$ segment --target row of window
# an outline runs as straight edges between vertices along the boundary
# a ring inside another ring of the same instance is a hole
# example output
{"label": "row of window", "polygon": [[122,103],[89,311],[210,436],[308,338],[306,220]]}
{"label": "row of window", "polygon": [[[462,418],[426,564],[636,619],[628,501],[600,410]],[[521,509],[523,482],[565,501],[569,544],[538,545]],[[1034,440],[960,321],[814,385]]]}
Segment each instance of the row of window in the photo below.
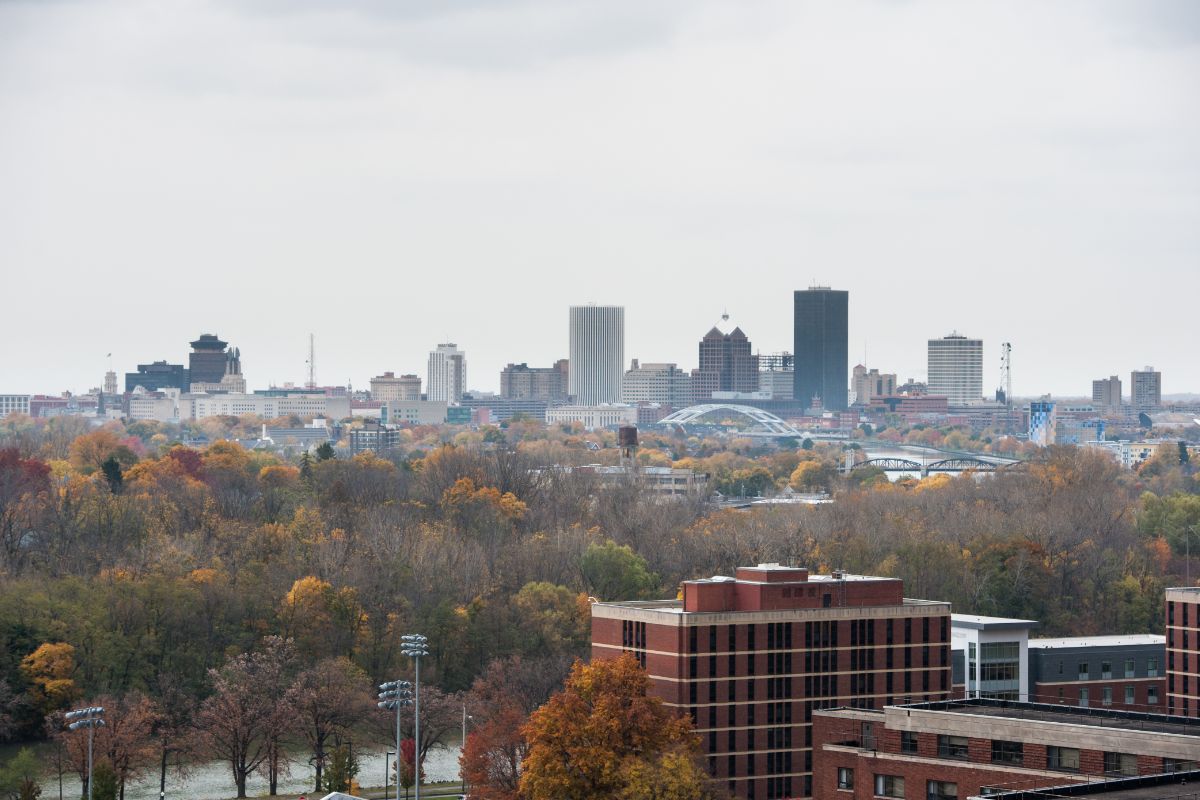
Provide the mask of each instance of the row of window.
{"label": "row of window", "polygon": [[[1101,706],[1111,706],[1113,702],[1113,688],[1107,686],[1101,688]],[[1124,704],[1128,706],[1135,705],[1135,686],[1127,684],[1124,688]],[[1159,690],[1157,686],[1152,685],[1147,687],[1147,705],[1156,705],[1159,701]],[[1089,687],[1080,687],[1078,705],[1082,707],[1088,707],[1091,700]],[[1060,687],[1059,694],[1060,700],[1063,699],[1063,691]]]}
{"label": "row of window", "polygon": [[[991,762],[999,764],[1020,765],[1024,763],[1024,746],[1022,742],[1002,740],[991,740]],[[1076,748],[1049,746],[1047,750],[1047,768],[1065,771],[1078,771],[1080,767],[1080,751]],[[969,757],[969,742],[966,737],[947,735],[937,735],[937,755],[941,758],[967,761]],[[1111,775],[1137,775],[1136,755],[1124,753],[1104,753],[1104,772]],[[916,732],[901,731],[900,752],[908,754],[918,754],[918,741]]]}
{"label": "row of window", "polygon": [[[874,794],[878,797],[905,799],[905,778],[901,776],[881,774],[874,774]],[[929,779],[926,783],[926,800],[958,800],[958,785],[953,782]],[[837,771],[837,789],[851,790],[855,788],[855,774],[852,768],[839,767]]]}
{"label": "row of window", "polygon": [[[1159,657],[1148,657],[1146,661],[1146,677],[1159,677]],[[1136,659],[1124,659],[1123,670],[1123,677],[1128,678],[1137,677]],[[1100,679],[1107,680],[1113,678],[1113,662],[1106,660],[1100,662]],[[1077,675],[1079,680],[1091,680],[1090,662],[1084,661],[1078,663]],[[1064,675],[1064,660],[1059,660],[1057,666],[1058,675]]]}
{"label": "row of window", "polygon": [[[847,622],[821,621],[804,623],[804,649],[837,648],[839,644],[839,633],[844,626],[848,629],[851,647],[875,645],[875,620],[862,619]],[[708,626],[707,641],[709,654],[718,652],[718,627],[727,627],[726,652],[737,650],[736,632],[739,627],[746,630],[745,651],[756,651],[758,628],[765,628],[766,650],[793,650],[793,624],[781,622],[735,626]],[[893,645],[901,636],[903,644],[949,642],[949,620],[945,617],[938,617],[937,640],[932,639],[933,627],[930,617],[920,618],[920,638],[914,642],[914,618],[906,617],[899,626],[896,619],[884,620],[884,633],[886,645]],[[689,653],[698,655],[701,636],[700,626],[691,626],[688,635]]]}

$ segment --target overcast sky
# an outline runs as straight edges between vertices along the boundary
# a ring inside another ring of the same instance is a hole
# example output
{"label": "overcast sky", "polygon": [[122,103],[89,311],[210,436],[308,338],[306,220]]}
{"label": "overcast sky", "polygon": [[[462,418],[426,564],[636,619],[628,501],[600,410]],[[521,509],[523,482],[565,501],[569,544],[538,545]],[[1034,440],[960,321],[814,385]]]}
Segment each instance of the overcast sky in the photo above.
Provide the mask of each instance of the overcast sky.
{"label": "overcast sky", "polygon": [[316,335],[318,382],[362,386],[381,371],[425,373],[426,353],[442,340],[466,349],[471,388],[495,389],[507,361],[546,365],[567,354],[568,305],[593,301],[626,306],[626,356],[696,367],[698,340],[726,308],[761,352],[792,350],[792,290],[817,283],[850,290],[850,361],[923,379],[926,340],[956,330],[985,340],[985,389],[999,381],[999,342],[1012,341],[1015,393],[1085,395],[1095,377],[1142,367],[1161,368],[1164,393],[1200,391],[1200,2],[678,2],[228,0],[224,2],[0,0],[0,391],[55,392],[99,385],[111,351],[118,374],[155,359],[183,360],[195,335],[211,331],[239,346],[250,386],[304,380],[309,331]]}

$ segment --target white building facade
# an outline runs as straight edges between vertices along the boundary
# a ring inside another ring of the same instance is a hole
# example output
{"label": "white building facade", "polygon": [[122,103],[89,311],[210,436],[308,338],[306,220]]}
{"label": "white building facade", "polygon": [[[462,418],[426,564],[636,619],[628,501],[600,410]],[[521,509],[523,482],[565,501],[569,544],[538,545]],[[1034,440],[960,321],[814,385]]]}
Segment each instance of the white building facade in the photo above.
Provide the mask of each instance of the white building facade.
{"label": "white building facade", "polygon": [[592,430],[623,425],[636,425],[638,420],[638,410],[636,406],[619,404],[601,404],[597,405],[569,405],[548,407],[546,411],[546,422],[551,424],[568,422],[581,422],[586,429]]}
{"label": "white building facade", "polygon": [[620,306],[570,306],[569,321],[569,353],[568,392],[580,406],[592,406],[604,403],[612,403],[620,401],[624,359],[624,308]]}
{"label": "white building facade", "polygon": [[955,333],[945,337],[928,340],[928,395],[947,396],[949,405],[956,406],[979,404],[983,402],[983,340],[969,338]]}
{"label": "white building facade", "polygon": [[973,615],[951,614],[951,646],[957,659],[961,659],[965,666],[965,697],[988,697],[1029,702],[1028,650],[1029,632],[1039,626],[1038,622],[1030,620]]}
{"label": "white building facade", "polygon": [[349,396],[327,396],[322,394],[297,392],[285,394],[199,394],[189,393],[181,395],[179,401],[179,420],[196,420],[216,416],[237,416],[252,415],[268,419],[290,415],[306,418],[322,417],[338,420],[351,416]]}
{"label": "white building facade", "polygon": [[10,414],[17,413],[28,415],[30,411],[30,403],[31,395],[9,394],[0,394],[0,419]]}
{"label": "white building facade", "polygon": [[441,343],[429,354],[427,382],[427,400],[457,403],[461,400],[466,388],[467,373],[465,353],[459,350],[455,343]]}

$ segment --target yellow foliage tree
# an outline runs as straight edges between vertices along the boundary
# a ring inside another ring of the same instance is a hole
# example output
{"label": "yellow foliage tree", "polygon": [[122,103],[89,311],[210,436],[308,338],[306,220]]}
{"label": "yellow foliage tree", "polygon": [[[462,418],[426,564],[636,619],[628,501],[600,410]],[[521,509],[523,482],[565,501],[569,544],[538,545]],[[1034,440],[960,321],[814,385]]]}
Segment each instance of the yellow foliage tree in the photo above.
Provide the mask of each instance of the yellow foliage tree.
{"label": "yellow foliage tree", "polygon": [[74,646],[64,642],[46,642],[22,659],[20,667],[22,674],[31,685],[31,692],[35,705],[45,714],[69,705],[80,693],[73,678],[76,667]]}

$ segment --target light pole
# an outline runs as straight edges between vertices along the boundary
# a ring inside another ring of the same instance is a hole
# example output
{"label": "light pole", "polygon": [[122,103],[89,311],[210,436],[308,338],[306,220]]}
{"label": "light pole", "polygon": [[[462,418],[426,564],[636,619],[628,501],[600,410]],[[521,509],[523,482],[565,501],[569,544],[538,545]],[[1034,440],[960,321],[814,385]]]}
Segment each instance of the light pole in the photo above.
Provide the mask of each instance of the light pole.
{"label": "light pole", "polygon": [[421,770],[420,708],[419,699],[420,671],[420,659],[428,654],[427,639],[424,635],[416,634],[409,634],[401,637],[404,655],[414,659],[415,667],[414,690],[414,738],[415,800],[420,800]]}
{"label": "light pole", "polygon": [[[462,711],[462,752],[465,753],[467,730],[467,722],[469,719],[473,721],[473,716],[468,715],[466,711],[466,704],[463,702]],[[464,796],[466,795],[466,779],[465,768],[461,768],[461,791]]]}
{"label": "light pole", "polygon": [[[400,767],[399,762],[401,750],[401,724],[400,709],[412,704],[411,683],[401,680],[397,680],[384,683],[379,685],[379,701],[377,705],[380,709],[395,710],[396,761],[397,783],[399,789]],[[386,771],[387,757],[385,754],[385,800],[387,800],[387,791],[388,783]]]}
{"label": "light pole", "polygon": [[106,724],[102,718],[105,711],[103,707],[89,707],[82,709],[78,709],[67,713],[64,718],[71,722],[67,727],[71,730],[78,730],[86,728],[88,732],[88,765],[87,798],[91,800],[93,793],[93,750],[94,728],[102,727]]}

